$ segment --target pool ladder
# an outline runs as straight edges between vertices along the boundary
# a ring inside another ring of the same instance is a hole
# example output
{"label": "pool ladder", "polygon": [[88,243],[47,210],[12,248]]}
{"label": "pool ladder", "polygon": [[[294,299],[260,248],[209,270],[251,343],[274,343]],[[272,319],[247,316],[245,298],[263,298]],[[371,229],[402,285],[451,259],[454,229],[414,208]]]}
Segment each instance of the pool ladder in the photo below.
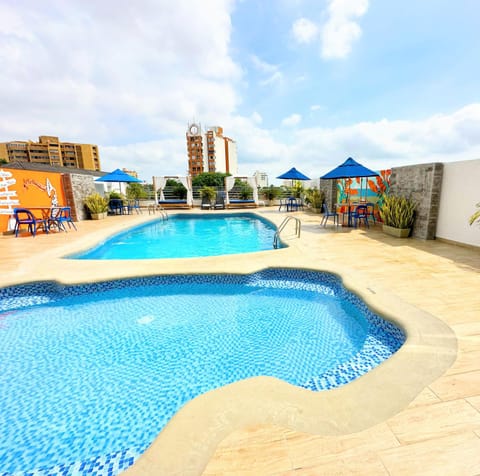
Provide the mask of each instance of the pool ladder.
{"label": "pool ladder", "polygon": [[169,219],[168,215],[165,209],[161,208],[158,209],[158,210],[161,216],[162,220],[162,221],[167,220]]}
{"label": "pool ladder", "polygon": [[276,230],[273,241],[273,246],[276,250],[279,246],[280,234],[286,226],[291,220],[295,220],[295,233],[297,238],[300,238],[301,230],[301,221],[297,217],[291,216],[287,216]]}
{"label": "pool ladder", "polygon": [[167,220],[168,220],[168,215],[165,209],[164,208],[154,204],[149,204],[148,206],[148,210],[149,216],[151,213],[155,214],[157,210],[159,212],[162,219],[162,221]]}

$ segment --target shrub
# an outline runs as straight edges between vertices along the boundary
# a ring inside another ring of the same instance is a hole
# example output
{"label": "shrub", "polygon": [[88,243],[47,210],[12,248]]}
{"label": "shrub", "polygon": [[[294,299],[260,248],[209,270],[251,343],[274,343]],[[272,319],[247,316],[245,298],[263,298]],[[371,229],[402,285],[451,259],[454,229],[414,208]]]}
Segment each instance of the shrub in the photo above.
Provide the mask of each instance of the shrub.
{"label": "shrub", "polygon": [[307,189],[305,193],[305,202],[311,206],[312,208],[319,209],[322,207],[325,198],[324,193],[325,192],[321,191],[315,187],[312,188],[308,189]]}
{"label": "shrub", "polygon": [[410,199],[404,197],[393,195],[385,195],[383,198],[383,203],[380,209],[380,215],[384,224],[395,228],[404,229],[411,228],[413,224],[416,204]]}
{"label": "shrub", "polygon": [[84,201],[85,205],[90,212],[90,213],[95,214],[104,213],[108,211],[108,207],[109,199],[106,197],[104,197],[97,193],[95,193],[86,197]]}
{"label": "shrub", "polygon": [[480,206],[480,202],[476,204],[476,207],[479,208],[479,210],[478,210],[470,217],[469,222],[471,226],[475,221],[480,221]]}
{"label": "shrub", "polygon": [[200,194],[201,198],[205,198],[209,201],[211,202],[215,200],[216,196],[217,193],[215,188],[210,186],[205,186],[200,189]]}
{"label": "shrub", "polygon": [[278,187],[271,185],[272,186],[262,188],[260,192],[264,197],[265,199],[270,201],[275,199],[280,195],[281,191]]}
{"label": "shrub", "polygon": [[111,191],[109,194],[109,199],[122,199],[124,198],[121,193],[120,193],[116,191]]}

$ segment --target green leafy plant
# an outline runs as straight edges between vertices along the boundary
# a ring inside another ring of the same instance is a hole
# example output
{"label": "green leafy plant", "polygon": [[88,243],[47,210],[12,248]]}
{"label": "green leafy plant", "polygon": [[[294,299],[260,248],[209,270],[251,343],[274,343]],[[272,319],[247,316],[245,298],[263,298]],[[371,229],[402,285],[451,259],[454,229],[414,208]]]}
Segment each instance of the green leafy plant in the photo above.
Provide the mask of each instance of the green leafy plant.
{"label": "green leafy plant", "polygon": [[167,179],[164,192],[168,189],[172,197],[176,199],[185,199],[187,196],[187,190],[185,186],[180,182],[174,179]]}
{"label": "green leafy plant", "polygon": [[238,188],[238,194],[240,198],[240,199],[245,200],[251,199],[253,195],[253,188],[247,183],[240,180],[238,180],[235,185],[236,188]]}
{"label": "green leafy plant", "polygon": [[270,201],[275,199],[280,195],[281,191],[278,187],[273,186],[275,185],[270,185],[272,186],[262,188],[260,191],[261,195],[262,194],[265,199]]}
{"label": "green leafy plant", "polygon": [[109,199],[122,199],[124,198],[121,193],[120,193],[116,191],[111,191],[109,194]]}
{"label": "green leafy plant", "polygon": [[380,215],[384,224],[395,228],[404,229],[411,228],[413,224],[414,220],[416,204],[413,200],[404,197],[393,195],[385,195],[383,198],[383,203],[380,209]]}
{"label": "green leafy plant", "polygon": [[222,173],[214,172],[216,173],[209,172],[205,172],[195,176],[192,180],[192,185],[195,187],[202,187],[206,186],[215,187],[223,187],[225,182],[225,177],[232,175],[228,173]]}
{"label": "green leafy plant", "polygon": [[471,226],[475,221],[480,221],[480,206],[480,202],[476,204],[476,207],[479,208],[479,210],[478,210],[470,217],[469,222]]}
{"label": "green leafy plant", "polygon": [[315,187],[308,189],[305,192],[305,202],[315,209],[321,209],[322,206],[325,198],[324,192],[320,190]]}
{"label": "green leafy plant", "polygon": [[126,191],[126,195],[128,199],[143,199],[148,197],[148,194],[144,186],[144,184],[138,183],[130,183],[127,187]]}
{"label": "green leafy plant", "polygon": [[89,211],[93,214],[97,214],[104,213],[108,211],[108,207],[109,199],[106,197],[104,197],[97,193],[95,193],[86,197],[84,200],[85,205]]}
{"label": "green leafy plant", "polygon": [[296,198],[301,198],[303,193],[304,193],[304,188],[301,182],[296,180],[290,190],[291,195]]}
{"label": "green leafy plant", "polygon": [[209,201],[211,202],[215,200],[216,196],[217,193],[215,188],[210,186],[205,186],[200,189],[200,195],[202,199],[205,198]]}

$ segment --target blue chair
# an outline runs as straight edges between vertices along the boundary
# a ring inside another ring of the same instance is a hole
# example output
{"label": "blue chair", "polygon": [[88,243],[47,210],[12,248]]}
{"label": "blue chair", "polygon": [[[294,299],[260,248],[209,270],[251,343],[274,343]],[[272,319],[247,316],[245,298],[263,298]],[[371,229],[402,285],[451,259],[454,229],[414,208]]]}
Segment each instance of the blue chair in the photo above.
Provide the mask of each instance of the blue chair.
{"label": "blue chair", "polygon": [[299,205],[299,204],[296,198],[294,197],[288,197],[286,206],[287,212],[290,211],[298,211]]}
{"label": "blue chair", "polygon": [[51,210],[50,217],[48,220],[49,229],[50,228],[55,225],[59,231],[64,230],[62,231],[67,231],[65,224],[68,224],[68,228],[72,227],[77,230],[75,225],[72,219],[71,212],[71,207],[53,207]]}
{"label": "blue chair", "polygon": [[367,208],[367,219],[371,217],[373,219],[373,223],[376,224],[375,211],[375,204],[371,202],[368,202],[365,204]]}
{"label": "blue chair", "polygon": [[339,216],[337,212],[335,211],[329,211],[328,207],[326,203],[323,203],[322,207],[323,209],[323,216],[320,225],[326,227],[327,222],[329,217],[333,217],[334,219],[334,225],[339,226]]}
{"label": "blue chair", "polygon": [[15,235],[17,238],[21,226],[24,225],[28,227],[28,230],[35,238],[37,230],[37,227],[42,227],[45,233],[48,233],[48,223],[47,219],[41,218],[36,218],[30,210],[22,208],[15,208],[14,211],[15,225],[14,229]]}
{"label": "blue chair", "polygon": [[362,219],[364,222],[366,227],[369,228],[367,210],[367,206],[365,205],[358,205],[355,210],[352,214],[354,228],[357,228]]}
{"label": "blue chair", "polygon": [[117,215],[121,215],[124,213],[124,209],[123,200],[119,199],[110,199],[109,202],[109,209],[112,214]]}
{"label": "blue chair", "polygon": [[288,200],[285,198],[281,198],[279,202],[279,206],[278,211],[281,211],[283,207],[284,208],[287,209],[288,204]]}
{"label": "blue chair", "polygon": [[140,205],[139,199],[128,200],[127,210],[128,214],[130,214],[135,210],[137,214],[141,214],[142,212]]}

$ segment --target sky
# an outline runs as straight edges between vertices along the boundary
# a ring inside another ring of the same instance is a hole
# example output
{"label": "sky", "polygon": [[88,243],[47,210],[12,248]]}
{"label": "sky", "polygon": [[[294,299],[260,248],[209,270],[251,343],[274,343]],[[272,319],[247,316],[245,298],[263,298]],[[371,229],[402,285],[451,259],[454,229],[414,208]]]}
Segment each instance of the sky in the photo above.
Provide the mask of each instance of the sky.
{"label": "sky", "polygon": [[188,167],[185,133],[190,122],[200,123],[202,127],[223,126],[224,134],[237,142],[239,175],[251,175],[257,170],[268,173],[270,181],[293,166],[311,178],[317,178],[350,157],[375,170],[419,163],[480,159],[480,1],[474,0],[191,0],[0,0],[0,141],[37,140],[40,135],[58,135],[62,141],[98,144],[103,171],[110,171],[118,167],[137,171],[140,178],[151,182],[151,176],[185,175]]}

